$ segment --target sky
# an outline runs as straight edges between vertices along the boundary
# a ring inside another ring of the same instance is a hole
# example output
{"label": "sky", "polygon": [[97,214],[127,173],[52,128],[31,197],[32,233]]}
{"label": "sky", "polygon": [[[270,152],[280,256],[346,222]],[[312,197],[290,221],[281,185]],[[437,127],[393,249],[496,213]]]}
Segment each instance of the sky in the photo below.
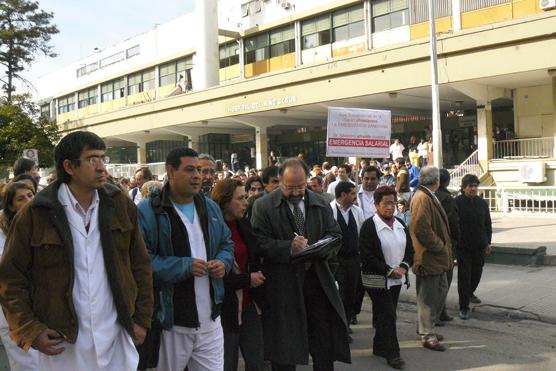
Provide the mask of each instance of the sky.
{"label": "sky", "polygon": [[[32,83],[36,82],[37,78],[58,69],[93,53],[95,48],[104,49],[128,38],[146,31],[152,28],[157,24],[163,23],[193,10],[195,0],[160,0],[156,2],[151,0],[83,0],[79,1],[69,0],[38,0],[40,8],[46,11],[54,13],[53,23],[57,25],[60,32],[52,38],[51,43],[59,57],[49,58],[40,55],[23,76]],[[24,86],[18,86],[18,92],[28,91],[33,92]]]}

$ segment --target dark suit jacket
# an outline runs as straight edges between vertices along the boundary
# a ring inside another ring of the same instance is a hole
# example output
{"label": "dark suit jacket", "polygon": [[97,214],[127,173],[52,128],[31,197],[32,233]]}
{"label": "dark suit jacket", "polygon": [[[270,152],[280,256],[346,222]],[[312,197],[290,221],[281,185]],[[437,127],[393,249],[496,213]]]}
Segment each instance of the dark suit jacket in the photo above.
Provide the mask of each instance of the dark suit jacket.
{"label": "dark suit jacket", "polygon": [[[309,350],[303,288],[305,273],[305,264],[292,264],[290,260],[290,246],[294,237],[295,225],[292,214],[280,188],[255,201],[253,209],[252,220],[253,229],[260,242],[259,253],[263,260],[263,271],[266,277],[265,286],[266,300],[268,304],[268,310],[263,319],[266,358],[280,364],[307,364]],[[322,288],[326,295],[330,304],[330,323],[322,324],[333,328],[334,338],[330,340],[333,345],[332,359],[350,363],[350,352],[347,340],[347,326],[343,306],[327,259],[313,260],[314,268]],[[311,191],[307,190],[304,197],[306,238],[313,243],[326,236],[333,236],[341,238],[341,230],[332,215],[332,211],[324,199]],[[336,253],[342,245],[340,241],[335,248]]]}

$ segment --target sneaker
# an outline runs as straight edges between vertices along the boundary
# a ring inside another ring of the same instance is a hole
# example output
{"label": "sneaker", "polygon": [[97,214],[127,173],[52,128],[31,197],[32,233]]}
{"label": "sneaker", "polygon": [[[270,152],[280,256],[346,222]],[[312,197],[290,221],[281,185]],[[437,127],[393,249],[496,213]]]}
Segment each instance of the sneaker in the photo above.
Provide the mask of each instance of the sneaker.
{"label": "sneaker", "polygon": [[462,309],[464,310],[460,310],[459,314],[459,318],[463,320],[468,320],[469,318],[469,309]]}
{"label": "sneaker", "polygon": [[357,325],[358,323],[357,316],[355,315],[351,318],[350,323],[352,325]]}
{"label": "sneaker", "polygon": [[393,368],[396,369],[403,369],[405,362],[400,357],[397,357],[393,358],[387,359],[387,364]]}
{"label": "sneaker", "polygon": [[475,304],[479,304],[483,302],[477,297],[478,296],[472,295],[470,298],[470,302]]}
{"label": "sneaker", "polygon": [[446,313],[448,312],[444,312],[440,315],[439,320],[444,322],[448,322],[453,320],[453,317],[452,317]]}

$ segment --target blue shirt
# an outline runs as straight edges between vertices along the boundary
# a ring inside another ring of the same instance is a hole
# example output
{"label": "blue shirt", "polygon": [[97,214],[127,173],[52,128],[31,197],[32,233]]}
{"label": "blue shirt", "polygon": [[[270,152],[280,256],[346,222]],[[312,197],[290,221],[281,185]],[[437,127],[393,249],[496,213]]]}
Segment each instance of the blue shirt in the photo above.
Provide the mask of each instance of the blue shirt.
{"label": "blue shirt", "polygon": [[173,202],[172,202],[175,207],[184,215],[185,215],[191,224],[194,224],[195,209],[195,205],[194,202],[192,202],[185,204],[181,204]]}

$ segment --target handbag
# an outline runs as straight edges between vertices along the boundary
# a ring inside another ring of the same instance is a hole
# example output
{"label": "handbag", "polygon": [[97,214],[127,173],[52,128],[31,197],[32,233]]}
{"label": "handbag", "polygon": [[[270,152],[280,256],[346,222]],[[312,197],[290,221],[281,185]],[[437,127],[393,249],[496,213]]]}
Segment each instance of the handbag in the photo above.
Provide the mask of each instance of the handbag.
{"label": "handbag", "polygon": [[383,290],[387,289],[387,281],[385,276],[383,275],[373,273],[361,272],[362,285],[366,289],[376,290],[377,289],[383,289]]}

